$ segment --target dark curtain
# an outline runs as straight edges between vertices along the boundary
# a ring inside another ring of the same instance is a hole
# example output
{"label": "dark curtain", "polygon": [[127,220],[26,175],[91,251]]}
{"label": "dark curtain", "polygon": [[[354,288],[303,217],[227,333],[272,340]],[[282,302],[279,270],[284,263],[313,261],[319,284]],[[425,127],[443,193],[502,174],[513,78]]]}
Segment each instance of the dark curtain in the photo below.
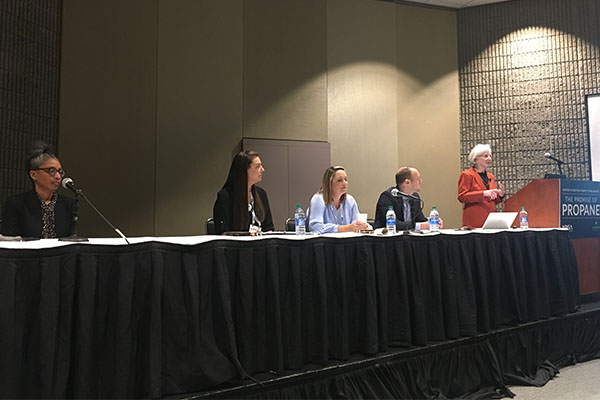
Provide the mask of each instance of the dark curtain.
{"label": "dark curtain", "polygon": [[[327,365],[332,360],[347,360],[352,354],[375,355],[390,348],[422,346],[443,340],[472,336],[502,327],[574,312],[579,294],[576,262],[567,231],[528,232],[487,234],[337,238],[320,237],[302,241],[269,238],[252,241],[218,240],[191,246],[152,242],[127,246],[74,245],[44,250],[0,250],[0,397],[158,397],[170,394],[207,390],[226,382],[260,372],[295,370],[309,363]],[[439,393],[457,393],[461,390],[450,384]],[[438,374],[455,365],[442,363]],[[499,373],[486,371],[484,381]]]}
{"label": "dark curtain", "polygon": [[[444,399],[449,398],[482,399],[514,397],[507,385],[525,385],[542,386],[555,376],[562,367],[600,357],[600,309],[589,313],[539,322],[457,342],[436,349],[431,347],[426,351],[406,352],[413,355],[398,354],[389,361],[379,362],[363,368],[347,368],[335,375],[321,374],[301,384],[292,384],[275,389],[251,388],[234,393],[236,398],[273,399],[346,399],[350,398],[397,399]],[[232,398],[232,392],[223,392],[222,397]]]}

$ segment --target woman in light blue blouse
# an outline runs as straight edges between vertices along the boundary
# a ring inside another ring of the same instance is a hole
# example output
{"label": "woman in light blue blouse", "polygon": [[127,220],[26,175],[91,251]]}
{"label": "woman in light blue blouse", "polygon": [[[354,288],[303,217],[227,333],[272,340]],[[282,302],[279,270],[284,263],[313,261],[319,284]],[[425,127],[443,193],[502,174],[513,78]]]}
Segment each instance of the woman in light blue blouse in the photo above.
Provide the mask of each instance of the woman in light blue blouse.
{"label": "woman in light blue blouse", "polygon": [[313,196],[310,203],[309,222],[309,230],[314,233],[351,232],[368,229],[370,227],[365,223],[361,222],[357,222],[358,207],[356,201],[351,195],[347,194],[348,186],[348,182],[347,175],[344,168],[340,166],[332,167],[327,168],[324,174],[321,187],[317,193]]}

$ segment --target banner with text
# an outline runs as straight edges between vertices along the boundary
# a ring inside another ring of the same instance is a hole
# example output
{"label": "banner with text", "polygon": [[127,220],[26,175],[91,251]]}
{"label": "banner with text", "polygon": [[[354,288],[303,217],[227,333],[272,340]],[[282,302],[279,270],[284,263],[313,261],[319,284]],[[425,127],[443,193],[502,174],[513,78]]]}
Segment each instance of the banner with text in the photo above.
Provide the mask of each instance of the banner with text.
{"label": "banner with text", "polygon": [[561,227],[572,228],[572,238],[600,237],[600,182],[568,180],[561,180],[561,202],[560,206],[561,212]]}

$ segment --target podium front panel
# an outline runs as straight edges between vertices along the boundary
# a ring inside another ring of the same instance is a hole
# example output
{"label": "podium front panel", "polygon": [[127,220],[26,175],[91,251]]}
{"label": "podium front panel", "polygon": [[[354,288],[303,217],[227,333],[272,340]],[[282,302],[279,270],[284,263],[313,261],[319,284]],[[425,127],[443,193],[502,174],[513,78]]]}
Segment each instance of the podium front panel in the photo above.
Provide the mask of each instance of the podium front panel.
{"label": "podium front panel", "polygon": [[560,226],[568,228],[572,231],[572,238],[587,238],[600,237],[600,182],[568,180],[560,180]]}

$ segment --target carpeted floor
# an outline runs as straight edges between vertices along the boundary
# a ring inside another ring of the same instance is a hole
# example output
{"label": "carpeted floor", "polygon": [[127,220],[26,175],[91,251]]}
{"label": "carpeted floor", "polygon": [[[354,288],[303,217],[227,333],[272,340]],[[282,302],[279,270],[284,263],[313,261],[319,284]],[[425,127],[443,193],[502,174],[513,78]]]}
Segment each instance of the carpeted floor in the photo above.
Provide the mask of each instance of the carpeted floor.
{"label": "carpeted floor", "polygon": [[548,400],[585,400],[600,399],[600,359],[562,368],[555,378],[542,387],[511,386],[510,390],[516,394],[515,400],[537,400],[541,399]]}

